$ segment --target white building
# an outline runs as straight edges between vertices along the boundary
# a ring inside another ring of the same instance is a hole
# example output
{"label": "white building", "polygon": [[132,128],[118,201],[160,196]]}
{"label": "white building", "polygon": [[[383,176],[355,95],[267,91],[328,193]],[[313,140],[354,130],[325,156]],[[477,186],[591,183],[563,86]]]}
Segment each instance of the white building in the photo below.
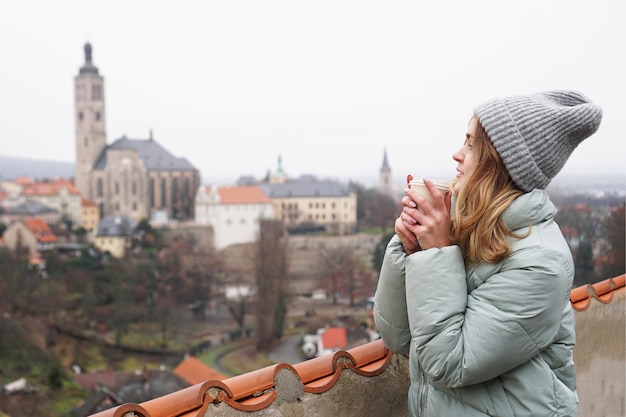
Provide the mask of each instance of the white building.
{"label": "white building", "polygon": [[76,225],[80,225],[82,216],[82,196],[73,184],[71,180],[65,179],[56,179],[49,181],[41,181],[26,185],[21,192],[21,197],[25,199],[36,201],[58,211],[63,219],[71,220]]}
{"label": "white building", "polygon": [[215,248],[219,250],[234,244],[249,243],[256,241],[258,237],[260,219],[274,219],[274,214],[272,202],[262,191],[258,186],[232,186],[228,187],[206,186],[201,186],[198,190],[195,201],[195,220],[197,224],[210,225],[214,228]]}

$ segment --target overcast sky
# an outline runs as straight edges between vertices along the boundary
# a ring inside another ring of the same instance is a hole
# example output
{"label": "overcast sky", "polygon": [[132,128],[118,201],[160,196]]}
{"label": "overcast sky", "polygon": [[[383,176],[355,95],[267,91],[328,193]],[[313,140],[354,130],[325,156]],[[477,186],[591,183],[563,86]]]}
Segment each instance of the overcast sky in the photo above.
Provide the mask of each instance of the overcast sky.
{"label": "overcast sky", "polygon": [[186,158],[200,170],[205,183],[232,183],[241,175],[263,177],[268,170],[276,170],[279,154],[285,171],[294,178],[302,174],[367,182],[377,178],[385,148],[395,181],[402,182],[407,173],[442,178],[455,176],[455,165],[450,156],[461,145],[473,107],[490,98],[555,89],[577,89],[604,108],[604,117],[598,132],[578,147],[560,175],[625,174],[626,70],[626,2],[622,0],[432,1],[298,0],[202,1],[109,0],[97,1],[18,0],[0,4],[0,155],[75,162],[74,79],[84,62],[84,43],[93,45],[93,61],[105,79],[106,121],[108,144],[124,135],[132,139],[147,139],[152,128],[154,139],[176,156]]}

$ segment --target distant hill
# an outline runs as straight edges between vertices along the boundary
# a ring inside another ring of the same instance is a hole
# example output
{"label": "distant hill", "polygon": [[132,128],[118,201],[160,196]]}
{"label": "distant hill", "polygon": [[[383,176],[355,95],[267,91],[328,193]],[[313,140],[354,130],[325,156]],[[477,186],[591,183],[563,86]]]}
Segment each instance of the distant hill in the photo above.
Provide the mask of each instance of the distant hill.
{"label": "distant hill", "polygon": [[74,164],[72,163],[31,159],[11,157],[0,155],[0,180],[13,180],[21,176],[28,176],[35,179],[68,178],[74,177]]}

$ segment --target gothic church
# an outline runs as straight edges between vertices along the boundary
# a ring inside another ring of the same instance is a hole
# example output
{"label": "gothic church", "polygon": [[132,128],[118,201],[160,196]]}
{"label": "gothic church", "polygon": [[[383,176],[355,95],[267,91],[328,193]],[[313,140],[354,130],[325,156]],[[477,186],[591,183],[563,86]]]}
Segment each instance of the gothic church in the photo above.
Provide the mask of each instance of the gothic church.
{"label": "gothic church", "polygon": [[148,139],[130,139],[124,136],[107,146],[105,119],[104,79],[92,61],[92,46],[87,42],[84,47],[85,62],[75,79],[76,160],[75,169],[75,185],[83,196],[95,202],[99,207],[101,216],[110,215],[127,215],[138,221],[145,218],[149,219],[158,214],[166,214],[168,219],[183,220],[194,220],[194,200],[195,194],[200,185],[200,173],[184,158],[176,158],[156,142],[152,137],[152,131]]}

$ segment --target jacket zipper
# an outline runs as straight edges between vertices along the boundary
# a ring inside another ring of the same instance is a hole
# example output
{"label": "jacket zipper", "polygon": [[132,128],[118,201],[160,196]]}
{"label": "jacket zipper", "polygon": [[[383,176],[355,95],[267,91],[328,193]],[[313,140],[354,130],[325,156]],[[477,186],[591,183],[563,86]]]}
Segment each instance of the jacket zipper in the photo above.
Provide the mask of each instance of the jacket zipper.
{"label": "jacket zipper", "polygon": [[427,394],[427,390],[426,375],[424,370],[420,368],[422,379],[422,384],[420,390],[420,399],[419,416],[422,417],[424,416],[426,403]]}

